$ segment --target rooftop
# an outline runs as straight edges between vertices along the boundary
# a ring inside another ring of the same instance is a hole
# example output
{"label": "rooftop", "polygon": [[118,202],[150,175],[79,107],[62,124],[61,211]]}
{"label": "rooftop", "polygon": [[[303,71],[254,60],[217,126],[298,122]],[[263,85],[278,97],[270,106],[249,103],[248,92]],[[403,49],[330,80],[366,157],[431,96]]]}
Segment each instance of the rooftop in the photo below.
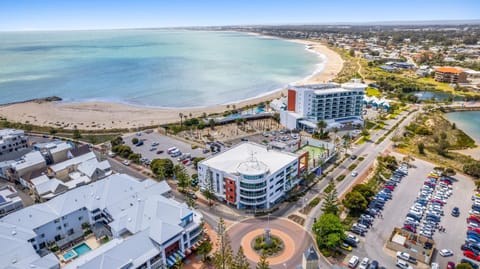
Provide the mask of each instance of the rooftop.
{"label": "rooftop", "polygon": [[89,152],[89,153],[75,157],[66,161],[50,166],[50,171],[51,169],[54,173],[55,172],[61,171],[72,165],[77,165],[92,159],[96,159],[96,157],[94,153],[93,152]]}
{"label": "rooftop", "polygon": [[[259,144],[248,142],[238,144],[238,145],[211,157],[201,162],[203,164],[216,169],[224,171],[231,174],[238,174],[238,169],[249,168],[246,170],[246,174],[250,174],[254,171],[260,171],[255,168],[256,167],[262,170],[268,169],[272,173],[280,169],[298,158],[295,154],[273,150]],[[249,160],[251,161],[254,157],[256,165],[247,165]]]}
{"label": "rooftop", "polygon": [[448,73],[452,73],[459,74],[463,72],[464,71],[453,67],[439,67],[434,70],[437,72]]}
{"label": "rooftop", "polygon": [[46,164],[45,160],[41,153],[37,151],[33,151],[26,154],[19,160],[13,165],[16,169],[16,170],[20,170],[35,165],[42,163]]}

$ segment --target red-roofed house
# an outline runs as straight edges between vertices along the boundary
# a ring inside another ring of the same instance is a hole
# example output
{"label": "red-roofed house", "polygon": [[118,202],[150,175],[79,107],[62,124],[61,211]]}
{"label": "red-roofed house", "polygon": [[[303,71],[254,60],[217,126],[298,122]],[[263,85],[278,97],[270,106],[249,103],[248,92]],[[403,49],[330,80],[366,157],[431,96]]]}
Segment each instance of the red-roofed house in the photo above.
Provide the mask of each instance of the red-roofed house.
{"label": "red-roofed house", "polygon": [[466,83],[467,81],[467,74],[462,70],[457,68],[451,67],[439,67],[435,69],[435,80],[440,82],[455,83]]}

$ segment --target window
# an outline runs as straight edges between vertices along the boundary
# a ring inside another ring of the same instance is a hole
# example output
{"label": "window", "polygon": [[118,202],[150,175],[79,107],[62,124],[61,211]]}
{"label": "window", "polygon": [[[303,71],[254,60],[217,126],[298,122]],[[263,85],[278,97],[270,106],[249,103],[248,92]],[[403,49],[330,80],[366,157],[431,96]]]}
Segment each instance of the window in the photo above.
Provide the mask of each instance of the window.
{"label": "window", "polygon": [[81,216],[77,218],[79,219],[77,220],[81,221],[83,218],[83,216]]}
{"label": "window", "polygon": [[61,230],[61,226],[57,226],[57,230]]}
{"label": "window", "polygon": [[64,225],[64,227],[68,227],[68,223],[64,223],[63,227]]}
{"label": "window", "polygon": [[72,228],[73,229],[69,229],[67,232],[68,235],[72,235],[74,233],[74,229]]}
{"label": "window", "polygon": [[60,219],[56,219],[55,221],[54,219],[54,223],[56,223],[60,222]]}
{"label": "window", "polygon": [[45,238],[45,234],[43,232],[40,236],[41,238]]}
{"label": "window", "polygon": [[62,239],[61,236],[62,235],[57,235],[54,237],[55,241],[58,241]]}

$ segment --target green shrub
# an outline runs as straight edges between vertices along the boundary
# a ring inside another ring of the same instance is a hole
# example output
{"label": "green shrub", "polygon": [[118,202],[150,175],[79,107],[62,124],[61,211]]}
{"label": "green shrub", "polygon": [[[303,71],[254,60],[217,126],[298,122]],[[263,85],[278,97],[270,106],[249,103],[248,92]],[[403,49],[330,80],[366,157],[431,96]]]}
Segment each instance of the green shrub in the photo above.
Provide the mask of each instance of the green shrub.
{"label": "green shrub", "polygon": [[341,175],[339,176],[335,179],[339,182],[345,179],[346,176],[345,175]]}
{"label": "green shrub", "polygon": [[353,171],[357,166],[357,164],[353,163],[355,164],[351,164],[348,168],[348,170]]}

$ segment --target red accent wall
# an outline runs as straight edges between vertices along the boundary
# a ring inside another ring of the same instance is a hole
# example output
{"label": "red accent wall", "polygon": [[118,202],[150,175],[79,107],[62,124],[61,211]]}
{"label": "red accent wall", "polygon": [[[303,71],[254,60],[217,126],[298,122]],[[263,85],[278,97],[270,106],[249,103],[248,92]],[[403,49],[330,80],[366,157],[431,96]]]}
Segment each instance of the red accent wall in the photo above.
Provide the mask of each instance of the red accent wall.
{"label": "red accent wall", "polygon": [[236,204],[236,184],[235,180],[227,178],[225,178],[225,187],[226,195],[225,199],[230,203],[232,204]]}
{"label": "red accent wall", "polygon": [[288,101],[287,106],[287,110],[290,111],[295,111],[296,107],[296,91],[294,90],[289,89],[288,92],[287,99]]}

